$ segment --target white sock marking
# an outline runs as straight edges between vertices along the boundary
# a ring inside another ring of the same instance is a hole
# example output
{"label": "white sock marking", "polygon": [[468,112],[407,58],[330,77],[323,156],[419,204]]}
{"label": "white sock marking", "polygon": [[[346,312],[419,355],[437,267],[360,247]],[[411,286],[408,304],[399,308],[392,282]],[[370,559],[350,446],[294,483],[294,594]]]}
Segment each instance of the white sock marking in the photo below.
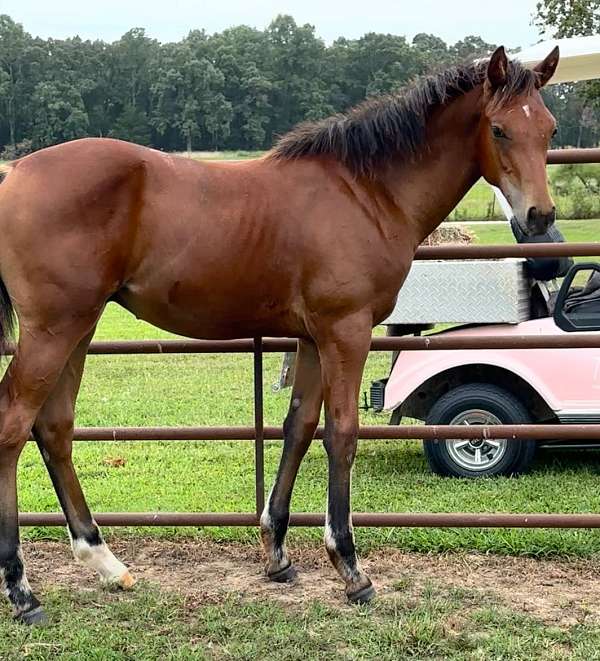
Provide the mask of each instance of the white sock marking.
{"label": "white sock marking", "polygon": [[104,542],[99,545],[93,546],[83,539],[74,539],[72,543],[73,552],[76,559],[87,566],[97,571],[104,580],[109,582],[118,581],[128,573],[127,567],[117,559]]}

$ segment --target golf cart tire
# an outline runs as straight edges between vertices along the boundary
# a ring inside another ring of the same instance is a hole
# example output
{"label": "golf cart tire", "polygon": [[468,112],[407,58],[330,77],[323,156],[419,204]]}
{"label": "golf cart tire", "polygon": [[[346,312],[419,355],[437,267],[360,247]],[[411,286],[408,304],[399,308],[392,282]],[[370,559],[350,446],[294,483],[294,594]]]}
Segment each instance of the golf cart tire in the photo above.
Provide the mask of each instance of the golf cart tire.
{"label": "golf cart tire", "polygon": [[[446,393],[437,400],[430,410],[426,420],[427,425],[441,425],[452,424],[456,418],[472,410],[487,412],[504,424],[527,424],[532,422],[531,416],[520,400],[510,392],[491,384],[481,383],[471,383],[459,386]],[[436,474],[446,477],[476,478],[498,476],[513,476],[526,472],[529,468],[536,452],[536,440],[506,440],[502,455],[495,464],[485,468],[477,469],[462,465],[452,456],[444,439],[424,440],[424,451],[431,470]]]}

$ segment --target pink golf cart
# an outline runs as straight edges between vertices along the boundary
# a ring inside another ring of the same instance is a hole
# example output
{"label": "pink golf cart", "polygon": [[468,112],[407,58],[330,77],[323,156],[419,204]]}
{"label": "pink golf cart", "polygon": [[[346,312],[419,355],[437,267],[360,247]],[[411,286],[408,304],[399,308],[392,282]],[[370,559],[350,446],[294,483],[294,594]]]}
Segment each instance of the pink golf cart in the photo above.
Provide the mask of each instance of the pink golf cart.
{"label": "pink golf cart", "polygon": [[[600,349],[504,349],[499,350],[405,351],[395,356],[389,378],[372,383],[371,404],[375,410],[391,412],[391,424],[399,424],[403,418],[422,420],[428,424],[475,425],[539,423],[600,423]],[[555,300],[554,314],[515,323],[466,325],[442,331],[446,335],[465,337],[560,334],[573,330],[598,332],[600,328],[600,266],[595,264],[579,264],[571,268]],[[600,440],[566,445],[551,439],[542,442],[529,440],[496,440],[436,439],[424,441],[424,450],[432,470],[443,476],[471,477],[516,474],[527,470],[539,448],[600,447]],[[404,334],[402,325],[390,325],[391,335]],[[573,286],[573,281],[586,283],[584,287]],[[545,286],[545,283],[535,282],[532,287]]]}

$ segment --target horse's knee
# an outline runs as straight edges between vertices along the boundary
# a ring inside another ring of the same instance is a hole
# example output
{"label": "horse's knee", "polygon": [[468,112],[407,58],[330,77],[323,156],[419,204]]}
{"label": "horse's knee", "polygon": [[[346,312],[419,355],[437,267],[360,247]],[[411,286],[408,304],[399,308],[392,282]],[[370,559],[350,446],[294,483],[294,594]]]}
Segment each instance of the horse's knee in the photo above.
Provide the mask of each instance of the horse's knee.
{"label": "horse's knee", "polygon": [[8,453],[10,456],[19,455],[27,440],[31,431],[33,421],[22,415],[11,415],[8,411],[0,424],[0,460],[3,459],[2,455]]}

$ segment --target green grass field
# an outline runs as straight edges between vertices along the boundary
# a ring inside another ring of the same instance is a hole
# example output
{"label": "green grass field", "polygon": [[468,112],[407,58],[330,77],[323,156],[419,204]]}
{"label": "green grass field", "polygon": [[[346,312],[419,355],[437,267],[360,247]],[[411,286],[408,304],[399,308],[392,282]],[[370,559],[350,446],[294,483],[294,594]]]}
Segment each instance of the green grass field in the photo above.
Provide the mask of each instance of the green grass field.
{"label": "green grass field", "polygon": [[590,622],[576,622],[561,626],[544,622],[532,615],[520,612],[481,593],[463,589],[443,587],[433,582],[418,591],[407,591],[400,581],[394,592],[371,606],[351,609],[310,602],[301,607],[286,608],[268,601],[250,601],[233,596],[216,603],[191,603],[180,596],[151,586],[140,587],[134,596],[111,594],[97,590],[76,591],[54,590],[48,594],[47,607],[55,623],[48,628],[32,631],[10,623],[0,627],[0,653],[5,661],[27,659],[114,660],[126,659],[163,660],[214,659],[298,661],[340,659],[344,660],[373,659],[383,660],[428,659],[480,660],[499,659],[521,660],[598,659],[600,629]]}

